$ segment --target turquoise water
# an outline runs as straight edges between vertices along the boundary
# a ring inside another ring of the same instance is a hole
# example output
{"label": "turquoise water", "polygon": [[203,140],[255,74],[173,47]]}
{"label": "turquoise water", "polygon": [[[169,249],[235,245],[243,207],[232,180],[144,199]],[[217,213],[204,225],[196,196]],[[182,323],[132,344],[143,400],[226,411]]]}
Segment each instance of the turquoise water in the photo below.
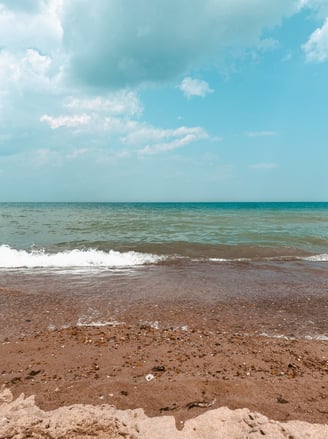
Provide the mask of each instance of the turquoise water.
{"label": "turquoise water", "polygon": [[0,267],[32,266],[87,265],[130,265],[159,262],[181,258],[195,258],[215,260],[234,259],[301,257],[321,261],[328,261],[328,203],[0,203]]}

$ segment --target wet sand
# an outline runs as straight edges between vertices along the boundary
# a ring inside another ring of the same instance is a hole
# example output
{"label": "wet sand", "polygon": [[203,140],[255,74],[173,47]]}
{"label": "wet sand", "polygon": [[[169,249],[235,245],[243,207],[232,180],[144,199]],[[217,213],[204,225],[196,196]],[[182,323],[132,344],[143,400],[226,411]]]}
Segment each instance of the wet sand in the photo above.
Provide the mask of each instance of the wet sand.
{"label": "wet sand", "polygon": [[78,276],[74,278],[45,276],[35,274],[24,277],[13,273],[2,277],[0,295],[1,304],[0,383],[11,389],[16,398],[22,391],[27,395],[36,395],[36,403],[43,409],[48,410],[71,404],[111,404],[120,409],[143,408],[148,416],[173,415],[180,427],[188,420],[208,410],[225,406],[234,409],[246,407],[279,421],[296,419],[316,423],[328,423],[328,385],[327,308],[327,271],[308,266],[308,273],[299,265],[287,276],[285,266],[257,267],[228,267],[224,270],[199,266],[187,272],[175,267],[161,267],[157,270],[138,271],[127,277],[119,273],[94,279]]}

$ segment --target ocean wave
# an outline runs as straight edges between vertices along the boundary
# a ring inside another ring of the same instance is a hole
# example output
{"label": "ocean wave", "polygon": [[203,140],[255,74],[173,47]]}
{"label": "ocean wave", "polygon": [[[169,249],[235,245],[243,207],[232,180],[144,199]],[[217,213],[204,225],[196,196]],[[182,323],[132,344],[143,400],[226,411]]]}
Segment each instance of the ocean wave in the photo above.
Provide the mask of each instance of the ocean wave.
{"label": "ocean wave", "polygon": [[122,252],[111,250],[107,252],[94,249],[88,249],[84,250],[78,249],[68,250],[55,253],[49,253],[41,249],[28,251],[24,250],[16,250],[7,245],[0,245],[0,268],[63,268],[86,267],[100,268],[131,267],[149,264],[154,264],[163,260],[163,256],[145,253],[141,253],[133,251]]}
{"label": "ocean wave", "polygon": [[328,254],[316,254],[318,255],[306,256],[282,256],[284,255],[278,256],[267,257],[239,258],[238,257],[232,258],[209,258],[208,260],[212,262],[242,262],[263,261],[282,262],[295,261],[299,261],[322,262],[328,262]]}
{"label": "ocean wave", "polygon": [[328,254],[317,254],[319,255],[315,255],[302,258],[303,260],[317,262],[328,262]]}
{"label": "ocean wave", "polygon": [[208,260],[212,262],[249,262],[253,260],[250,258],[216,258],[209,258]]}

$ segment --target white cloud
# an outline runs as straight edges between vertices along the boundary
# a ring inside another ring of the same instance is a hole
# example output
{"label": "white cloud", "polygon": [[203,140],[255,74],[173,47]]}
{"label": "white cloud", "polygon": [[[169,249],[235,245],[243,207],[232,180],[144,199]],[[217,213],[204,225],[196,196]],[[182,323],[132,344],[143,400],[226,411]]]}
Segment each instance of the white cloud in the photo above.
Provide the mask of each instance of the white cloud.
{"label": "white cloud", "polygon": [[91,118],[88,114],[75,115],[69,116],[69,115],[54,117],[45,114],[41,116],[40,121],[48,124],[52,129],[56,129],[64,127],[69,128],[74,128],[84,126],[89,124]]}
{"label": "white cloud", "polygon": [[202,128],[198,127],[187,127],[183,126],[175,129],[163,129],[157,128],[147,124],[134,124],[130,126],[130,131],[132,131],[122,138],[123,142],[127,144],[135,145],[148,143],[152,142],[153,143],[161,142],[163,139],[178,138],[182,138],[186,136],[193,136],[197,138],[201,138],[208,137],[206,133]]}
{"label": "white cloud", "polygon": [[52,94],[57,93],[60,87],[66,56],[62,50],[62,40],[63,30],[61,26],[61,9],[63,0],[28,0],[24,1],[14,0],[0,1],[0,94],[6,93],[6,106],[23,106],[28,94],[32,92],[39,96],[47,92]]}
{"label": "white cloud", "polygon": [[49,92],[52,88],[56,88],[58,77],[56,72],[53,72],[52,67],[53,61],[50,56],[40,54],[36,49],[28,49],[22,52],[16,53],[14,54],[5,49],[5,50],[0,51],[0,89],[4,92],[9,92],[12,87],[22,90],[26,90],[33,89],[37,91],[48,89]]}
{"label": "white cloud", "polygon": [[249,131],[251,132],[247,132],[246,135],[248,137],[266,137],[273,136],[277,135],[277,132],[273,131]]}
{"label": "white cloud", "polygon": [[52,62],[51,57],[44,55],[42,55],[37,51],[33,49],[27,49],[24,56],[21,60],[21,65],[23,70],[25,71],[24,74],[28,71],[37,76],[46,76],[51,66]]}
{"label": "white cloud", "polygon": [[114,106],[115,111],[119,113],[123,110],[123,113],[114,116],[108,115],[107,108],[113,112],[112,101],[103,100],[96,98],[70,100],[63,105],[67,108],[77,110],[79,103],[82,103],[80,107],[81,111],[88,109],[97,111],[61,115],[56,117],[46,114],[41,116],[40,121],[48,124],[51,129],[70,128],[74,130],[78,127],[78,132],[82,131],[97,136],[105,137],[107,141],[116,145],[125,148],[118,157],[125,157],[133,151],[141,155],[153,154],[171,150],[183,147],[191,143],[201,140],[212,140],[206,131],[200,127],[190,127],[182,126],[171,129],[165,129],[151,125],[133,118],[134,114],[130,115],[128,111],[133,112],[128,106]]}
{"label": "white cloud", "polygon": [[266,170],[275,169],[279,167],[280,166],[276,163],[271,162],[267,163],[263,162],[264,163],[258,163],[250,165],[249,167],[253,169],[261,169]]}
{"label": "white cloud", "polygon": [[321,63],[328,59],[328,17],[321,28],[317,28],[311,35],[307,42],[302,46],[303,51],[304,50],[307,62]]}
{"label": "white cloud", "polygon": [[171,150],[184,147],[190,143],[194,142],[199,139],[195,136],[192,134],[188,134],[188,135],[181,138],[182,139],[177,139],[173,140],[170,142],[159,143],[152,145],[148,145],[143,148],[138,150],[139,154],[143,155],[150,154],[155,154],[159,152],[171,151]]}
{"label": "white cloud", "polygon": [[213,92],[214,90],[211,89],[206,81],[198,79],[194,79],[190,77],[185,77],[181,83],[179,88],[187,98],[189,98],[193,96],[197,96],[204,97],[208,94]]}
{"label": "white cloud", "polygon": [[144,125],[130,133],[128,137],[128,142],[137,145],[143,144],[144,146],[138,149],[138,153],[142,155],[151,154],[168,151],[183,147],[189,144],[200,140],[209,139],[209,136],[205,130],[200,127],[180,127],[176,129],[162,129]]}
{"label": "white cloud", "polygon": [[[18,50],[23,50],[31,48],[36,48],[40,51],[46,53],[50,50],[56,50],[61,42],[63,34],[60,18],[61,4],[60,0],[49,0],[47,3],[39,2],[42,7],[38,8],[33,8],[28,12],[29,5],[25,8],[13,8],[12,10],[0,4],[0,36],[1,46],[13,51]],[[29,3],[32,4],[31,0]]]}
{"label": "white cloud", "polygon": [[66,108],[76,110],[76,109],[83,110],[101,112],[105,112],[112,115],[119,115],[138,116],[142,114],[143,108],[138,96],[135,92],[125,90],[115,93],[113,93],[109,96],[105,98],[100,96],[98,96],[91,98],[74,98],[72,97],[68,98],[64,105]]}

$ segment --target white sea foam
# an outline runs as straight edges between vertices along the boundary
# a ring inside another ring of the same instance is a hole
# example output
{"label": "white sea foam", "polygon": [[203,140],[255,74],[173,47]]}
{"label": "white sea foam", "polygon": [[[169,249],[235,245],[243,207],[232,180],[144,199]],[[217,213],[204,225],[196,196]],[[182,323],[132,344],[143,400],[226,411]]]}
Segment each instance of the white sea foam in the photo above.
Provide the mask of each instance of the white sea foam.
{"label": "white sea foam", "polygon": [[295,340],[296,338],[292,336],[288,336],[281,334],[271,334],[264,332],[263,332],[259,334],[261,336],[271,338],[278,339],[291,340]]}
{"label": "white sea foam", "polygon": [[[292,260],[295,258],[298,260],[317,262],[328,262],[328,254],[318,254],[316,255],[308,256],[304,257],[282,256],[284,255],[279,256],[265,257],[261,258],[262,260],[269,261],[287,261]],[[228,258],[230,259],[222,258],[209,258],[209,261],[214,262],[248,262],[252,261],[252,258]]]}
{"label": "white sea foam", "polygon": [[315,255],[307,257],[302,258],[302,259],[307,261],[322,262],[328,262],[328,254],[317,254],[319,255]]}
{"label": "white sea foam", "polygon": [[209,261],[214,262],[248,262],[252,260],[249,258],[228,258],[230,259],[224,258],[209,258]]}
{"label": "white sea foam", "polygon": [[76,325],[79,327],[102,327],[109,326],[114,327],[122,325],[126,325],[125,324],[124,322],[119,322],[115,320],[109,321],[104,321],[100,320],[96,321],[86,321],[86,319],[84,318],[79,318]]}
{"label": "white sea foam", "polygon": [[328,341],[328,336],[323,334],[319,334],[311,336],[309,335],[302,336],[296,337],[292,336],[288,336],[280,334],[271,334],[264,332],[263,332],[258,335],[265,337],[278,339],[293,340],[300,339],[311,340],[324,341]]}
{"label": "white sea foam", "polygon": [[314,336],[305,336],[304,338],[307,340],[315,340],[324,341],[328,341],[328,336],[326,335],[316,335]]}
{"label": "white sea foam", "polygon": [[120,252],[112,250],[107,252],[94,249],[80,250],[82,249],[76,249],[55,253],[48,253],[43,250],[34,250],[30,251],[14,249],[6,245],[0,245],[0,268],[56,268],[91,267],[115,268],[116,267],[130,267],[156,263],[164,259],[162,256],[144,253],[140,253],[132,251],[126,252]]}

